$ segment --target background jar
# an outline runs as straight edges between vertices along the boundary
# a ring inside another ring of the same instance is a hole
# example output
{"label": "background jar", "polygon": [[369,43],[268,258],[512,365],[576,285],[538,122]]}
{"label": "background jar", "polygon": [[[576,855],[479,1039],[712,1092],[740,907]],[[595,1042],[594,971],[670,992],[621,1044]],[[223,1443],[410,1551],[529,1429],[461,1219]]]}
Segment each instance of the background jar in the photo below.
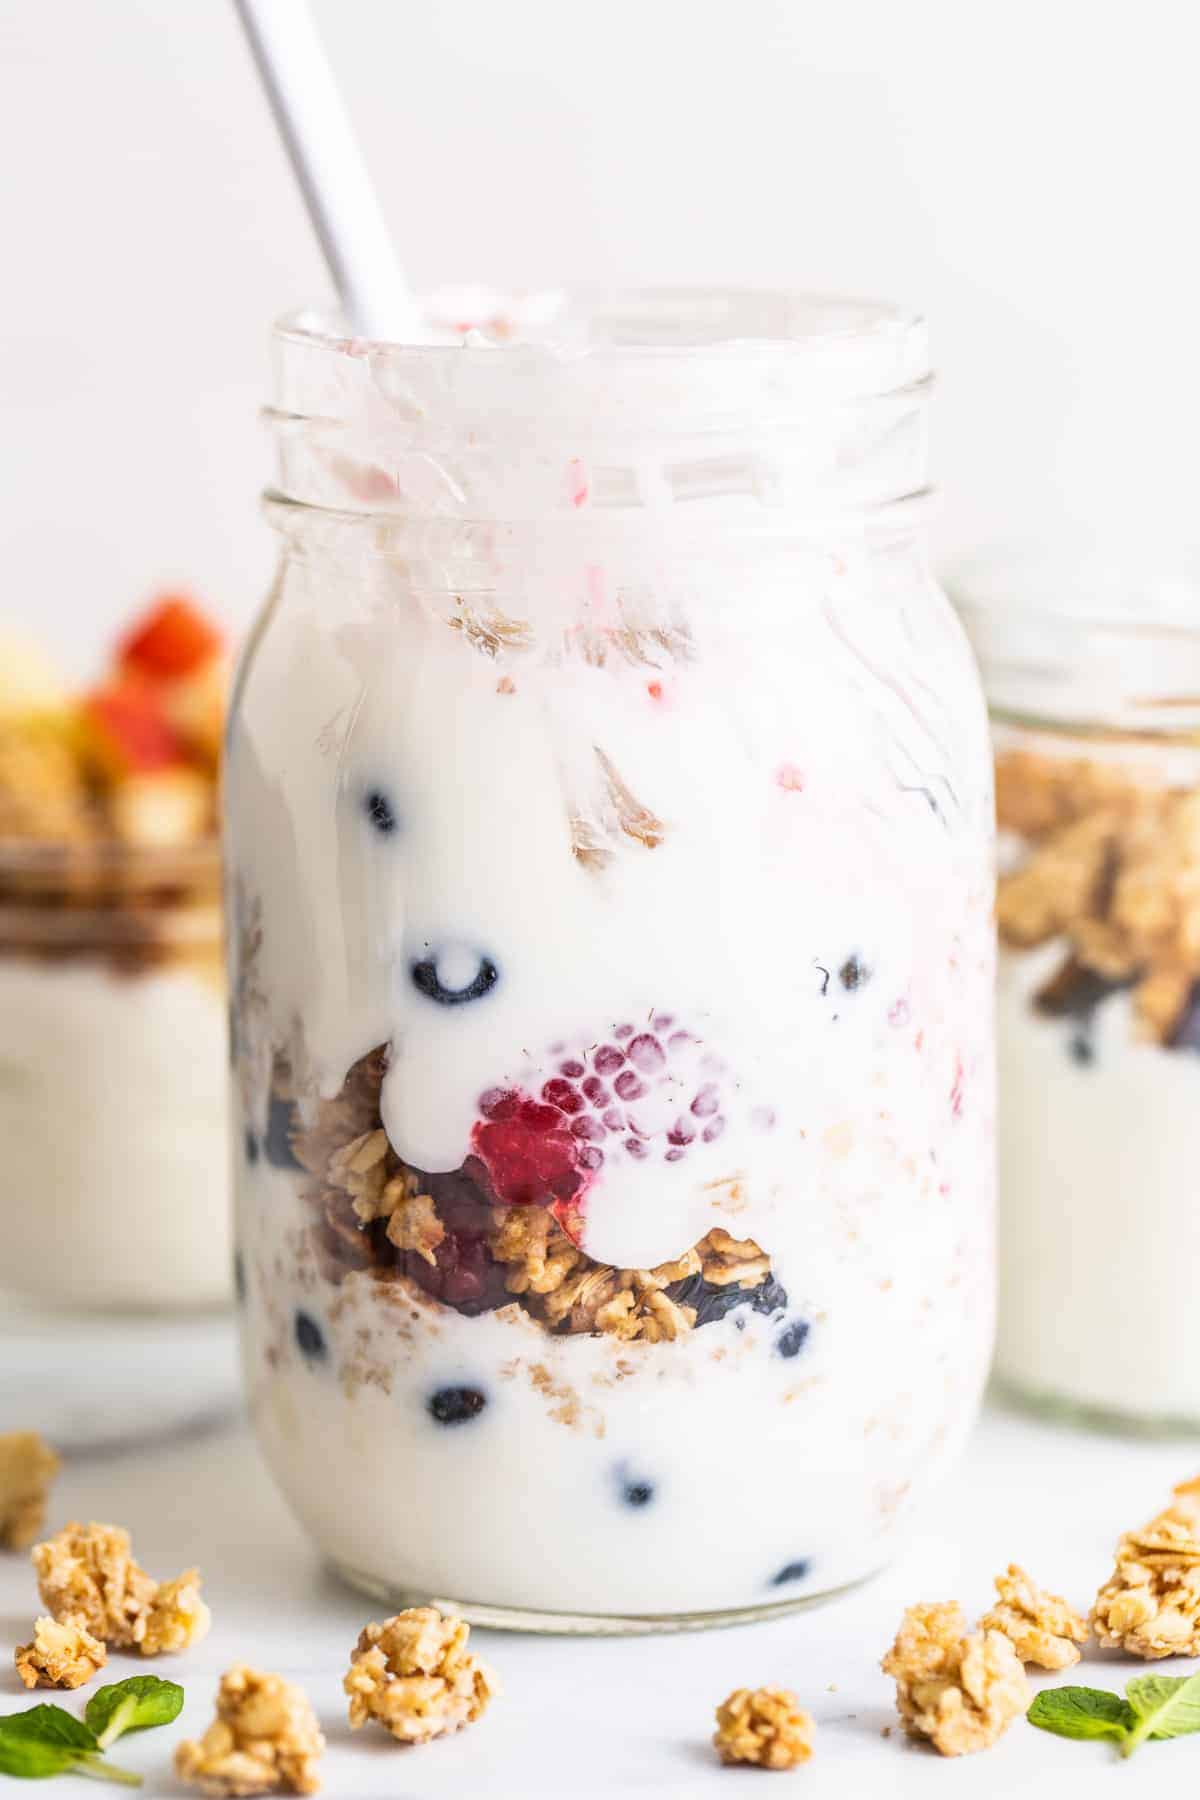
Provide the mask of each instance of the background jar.
{"label": "background jar", "polygon": [[219,855],[211,841],[183,850],[136,849],[106,841],[85,846],[11,842],[0,847],[0,1213],[5,1248],[0,1273],[4,1376],[0,1392],[7,1415],[33,1419],[61,1444],[110,1442],[219,1412],[231,1401],[224,1315],[231,1294],[226,1007],[221,945]]}
{"label": "background jar", "polygon": [[561,346],[365,346],[308,322],[286,324],[277,338],[279,480],[268,510],[284,541],[280,574],[240,671],[227,764],[231,941],[242,1159],[237,1178],[248,1392],[263,1451],[297,1514],[342,1573],[377,1595],[451,1599],[477,1618],[539,1626],[633,1629],[743,1616],[809,1598],[876,1568],[969,1429],[991,1347],[991,793],[986,721],[962,634],[925,565],[925,347],[921,322],[883,307],[719,294],[635,297],[555,321]]}
{"label": "background jar", "polygon": [[1200,587],[1187,564],[1163,578],[1115,553],[1084,549],[1052,555],[1000,555],[960,570],[951,587],[982,665],[994,723],[1000,839],[998,1031],[999,1035],[1000,1309],[996,1371],[1003,1384],[1038,1403],[1104,1424],[1194,1431],[1200,1420],[1200,1336],[1193,1275],[1200,1262],[1200,1217],[1193,1200],[1200,1122],[1194,1101],[1200,1048],[1200,631],[1196,624]]}

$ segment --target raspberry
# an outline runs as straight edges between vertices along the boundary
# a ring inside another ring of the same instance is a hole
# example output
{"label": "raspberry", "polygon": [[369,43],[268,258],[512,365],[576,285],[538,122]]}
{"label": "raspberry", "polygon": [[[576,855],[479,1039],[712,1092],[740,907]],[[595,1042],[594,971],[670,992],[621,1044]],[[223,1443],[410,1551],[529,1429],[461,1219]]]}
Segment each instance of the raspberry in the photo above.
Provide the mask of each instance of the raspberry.
{"label": "raspberry", "polygon": [[556,1041],[538,1066],[481,1094],[465,1174],[475,1170],[482,1192],[497,1203],[547,1205],[572,1235],[579,1230],[588,1190],[605,1166],[620,1158],[676,1164],[717,1142],[727,1132],[726,1099],[736,1103],[750,1127],[769,1131],[777,1121],[773,1107],[747,1107],[735,1077],[695,1032],[685,1029],[671,1012],[652,1012],[640,1028],[625,1022],[583,1047]]}

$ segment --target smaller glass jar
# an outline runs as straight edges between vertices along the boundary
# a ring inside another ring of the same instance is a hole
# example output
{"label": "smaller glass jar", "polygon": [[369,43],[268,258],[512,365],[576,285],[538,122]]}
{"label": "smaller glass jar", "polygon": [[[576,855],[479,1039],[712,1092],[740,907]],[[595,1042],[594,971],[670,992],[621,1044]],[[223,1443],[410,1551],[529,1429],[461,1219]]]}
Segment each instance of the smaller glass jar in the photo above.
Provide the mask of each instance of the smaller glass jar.
{"label": "smaller glass jar", "polygon": [[[36,1423],[66,1442],[108,1441],[214,1411],[228,1404],[235,1389],[226,1308],[231,1292],[225,990],[221,958],[219,853],[211,840],[180,849],[135,849],[111,841],[85,847],[9,841],[0,851],[0,1179],[5,1406],[31,1416],[31,1383],[40,1387]],[[151,1361],[168,1378],[151,1394],[143,1377]]]}
{"label": "smaller glass jar", "polygon": [[1193,569],[1158,580],[1094,551],[1074,557],[994,557],[959,571],[950,586],[982,666],[994,724],[1000,840],[998,1034],[999,1038],[1000,1306],[996,1372],[1003,1385],[1036,1402],[1106,1425],[1194,1431],[1200,1423],[1200,1314],[1194,1293],[1200,1234],[1194,1187],[1200,1144],[1200,582]]}

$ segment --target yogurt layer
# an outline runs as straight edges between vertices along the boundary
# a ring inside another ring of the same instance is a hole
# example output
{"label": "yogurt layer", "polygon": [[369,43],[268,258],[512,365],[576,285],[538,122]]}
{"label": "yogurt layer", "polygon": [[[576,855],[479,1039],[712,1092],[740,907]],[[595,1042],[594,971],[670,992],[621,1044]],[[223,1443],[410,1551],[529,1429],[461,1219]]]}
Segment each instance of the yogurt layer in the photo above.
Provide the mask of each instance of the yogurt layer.
{"label": "yogurt layer", "polygon": [[127,1309],[217,1305],[227,1301],[231,1248],[227,1214],[228,1146],[225,1005],[219,984],[184,969],[121,975],[99,962],[47,963],[30,957],[0,956],[0,1139],[6,1147],[0,1189],[4,1226],[3,1286],[70,1307]]}

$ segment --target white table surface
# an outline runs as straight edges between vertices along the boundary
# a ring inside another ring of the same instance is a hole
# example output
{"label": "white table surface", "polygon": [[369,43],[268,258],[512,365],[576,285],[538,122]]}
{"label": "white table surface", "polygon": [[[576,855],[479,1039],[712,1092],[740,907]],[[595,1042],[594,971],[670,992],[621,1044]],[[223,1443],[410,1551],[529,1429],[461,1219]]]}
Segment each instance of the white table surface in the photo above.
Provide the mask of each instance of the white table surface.
{"label": "white table surface", "polygon": [[[323,1791],[334,1800],[430,1797],[721,1796],[781,1793],[891,1800],[953,1794],[957,1800],[1092,1792],[1096,1784],[1132,1795],[1200,1793],[1200,1739],[1148,1744],[1124,1764],[1104,1744],[1058,1741],[1018,1720],[996,1749],[950,1762],[907,1742],[895,1727],[891,1687],[876,1667],[906,1603],[957,1597],[974,1616],[989,1603],[991,1574],[1013,1559],[1083,1609],[1110,1568],[1114,1538],[1164,1504],[1171,1483],[1200,1471],[1200,1444],[1151,1444],[1059,1430],[992,1406],[978,1429],[964,1466],[937,1500],[907,1552],[893,1569],[847,1596],[769,1625],[636,1640],[541,1639],[476,1631],[473,1636],[502,1678],[505,1691],[477,1726],[420,1749],[402,1749],[374,1727],[350,1734],[339,1686],[357,1630],[380,1610],[328,1577],[285,1509],[241,1425],[144,1450],[72,1460],[55,1490],[52,1525],[74,1516],[124,1524],[145,1567],[161,1578],[198,1563],[214,1613],[213,1630],[196,1650],[153,1665],[186,1685],[186,1709],[177,1725],[121,1742],[118,1761],[144,1772],[146,1797],[183,1795],[170,1770],[171,1745],[208,1725],[218,1673],[236,1659],[281,1672],[307,1689],[328,1737]],[[722,1769],[709,1746],[713,1707],[733,1686],[770,1683],[793,1687],[817,1720],[816,1756],[790,1775]],[[27,1635],[37,1600],[31,1570],[24,1556],[0,1556],[0,1622],[5,1646]],[[1070,1679],[1118,1689],[1139,1666],[1094,1650]],[[3,1711],[33,1703],[10,1666],[0,1669]],[[70,1796],[115,1791],[70,1777],[34,1792]],[[147,1668],[136,1659],[112,1657],[105,1680]],[[1162,1672],[1191,1672],[1192,1663],[1152,1664]],[[86,1694],[63,1700],[80,1710]]]}

